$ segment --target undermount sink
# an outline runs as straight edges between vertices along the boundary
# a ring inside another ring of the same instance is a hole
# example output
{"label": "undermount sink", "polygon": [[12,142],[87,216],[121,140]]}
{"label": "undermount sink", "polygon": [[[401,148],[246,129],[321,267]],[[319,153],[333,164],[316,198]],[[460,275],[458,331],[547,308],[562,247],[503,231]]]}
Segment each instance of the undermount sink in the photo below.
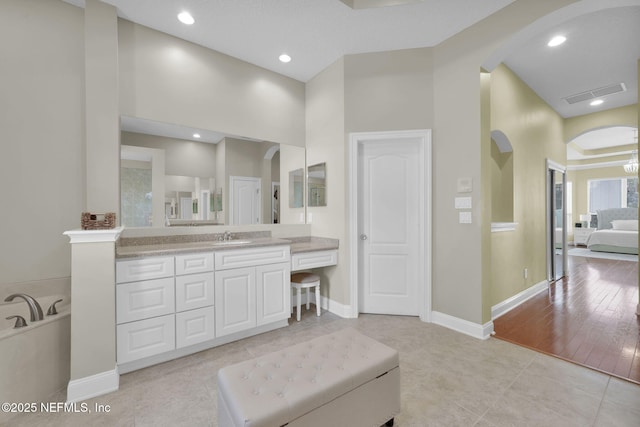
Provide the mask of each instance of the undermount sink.
{"label": "undermount sink", "polygon": [[226,241],[217,241],[213,242],[214,247],[215,246],[228,246],[241,245],[251,243],[251,241],[249,240],[228,240]]}

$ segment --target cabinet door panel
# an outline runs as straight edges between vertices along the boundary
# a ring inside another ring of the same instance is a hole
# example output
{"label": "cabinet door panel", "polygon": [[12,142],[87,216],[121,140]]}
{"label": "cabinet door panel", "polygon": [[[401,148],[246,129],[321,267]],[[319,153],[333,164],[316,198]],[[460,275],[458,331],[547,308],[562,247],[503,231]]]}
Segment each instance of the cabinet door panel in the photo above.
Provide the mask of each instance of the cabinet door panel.
{"label": "cabinet door panel", "polygon": [[215,338],[214,320],[215,314],[214,307],[206,307],[200,309],[192,310],[176,314],[176,348],[180,348],[199,343],[211,340]]}
{"label": "cabinet door panel", "polygon": [[255,310],[256,299],[255,286],[256,282],[255,267],[237,269],[215,272],[215,285],[216,317],[215,322],[216,336],[218,337],[246,330],[256,326],[256,308]]}
{"label": "cabinet door panel", "polygon": [[282,245],[278,246],[273,246],[216,251],[214,254],[216,270],[223,270],[233,268],[237,268],[285,262],[290,260],[290,247],[287,245]]}
{"label": "cabinet door panel", "polygon": [[174,256],[167,257],[154,257],[126,260],[121,260],[116,263],[116,283],[122,283],[168,277],[174,276]]}
{"label": "cabinet door panel", "polygon": [[177,255],[175,258],[176,262],[175,271],[176,275],[192,274],[213,271],[214,267],[214,259],[212,251],[205,253],[200,253],[181,255]]}
{"label": "cabinet door panel", "polygon": [[257,324],[258,326],[289,318],[291,314],[290,263],[276,264],[256,267],[257,309]]}
{"label": "cabinet door panel", "polygon": [[214,272],[197,274],[176,277],[176,311],[179,312],[214,305]]}
{"label": "cabinet door panel", "polygon": [[117,326],[117,363],[123,363],[155,355],[175,349],[175,315],[169,315],[123,324]]}
{"label": "cabinet door panel", "polygon": [[174,277],[143,281],[116,285],[116,319],[118,324],[169,314],[175,312],[174,285]]}
{"label": "cabinet door panel", "polygon": [[313,251],[293,254],[291,257],[292,271],[295,271],[321,267],[337,265],[337,250],[328,250],[326,251]]}

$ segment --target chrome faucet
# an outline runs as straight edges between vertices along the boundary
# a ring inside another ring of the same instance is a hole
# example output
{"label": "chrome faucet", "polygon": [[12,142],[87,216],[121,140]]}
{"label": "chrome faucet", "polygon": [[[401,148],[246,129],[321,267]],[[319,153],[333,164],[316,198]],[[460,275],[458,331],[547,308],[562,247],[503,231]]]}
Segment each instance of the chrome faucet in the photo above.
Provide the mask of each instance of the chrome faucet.
{"label": "chrome faucet", "polygon": [[230,241],[232,239],[231,232],[229,231],[225,231],[224,234],[224,238],[223,236],[224,241]]}
{"label": "chrome faucet", "polygon": [[13,294],[4,299],[5,302],[11,302],[14,298],[18,297],[24,299],[27,304],[28,304],[30,312],[30,317],[32,322],[35,321],[43,320],[44,317],[42,309],[38,302],[32,297],[27,294],[20,293],[16,294]]}

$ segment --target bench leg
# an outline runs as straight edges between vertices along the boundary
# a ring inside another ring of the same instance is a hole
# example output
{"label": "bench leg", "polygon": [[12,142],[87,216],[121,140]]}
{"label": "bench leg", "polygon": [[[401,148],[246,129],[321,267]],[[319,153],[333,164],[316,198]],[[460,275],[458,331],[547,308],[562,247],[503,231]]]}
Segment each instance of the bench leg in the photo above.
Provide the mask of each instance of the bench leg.
{"label": "bench leg", "polygon": [[306,309],[309,310],[310,304],[310,288],[306,288],[306,298],[307,296],[306,303]]}
{"label": "bench leg", "polygon": [[300,314],[301,306],[301,297],[302,289],[296,289],[297,305],[297,321],[300,321],[301,317],[301,312]]}
{"label": "bench leg", "polygon": [[315,296],[316,306],[317,316],[320,316],[321,314],[320,301],[320,286],[318,285],[316,286],[315,287]]}

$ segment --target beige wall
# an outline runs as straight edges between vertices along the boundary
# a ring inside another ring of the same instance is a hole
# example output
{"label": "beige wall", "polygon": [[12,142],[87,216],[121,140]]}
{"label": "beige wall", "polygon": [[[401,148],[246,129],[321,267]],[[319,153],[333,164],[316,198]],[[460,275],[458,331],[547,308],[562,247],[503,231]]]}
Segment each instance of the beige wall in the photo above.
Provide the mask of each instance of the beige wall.
{"label": "beige wall", "polygon": [[[491,190],[481,184],[481,141],[490,142],[490,137],[480,132],[490,132],[482,128],[481,95],[481,64],[514,34],[540,17],[573,2],[572,1],[534,2],[518,0],[470,28],[452,37],[436,47],[434,53],[434,159],[433,266],[433,309],[478,324],[483,324],[491,319],[491,298],[482,297],[490,294],[491,282],[486,272],[491,271],[491,257],[487,256],[487,248],[483,246],[483,234],[487,240],[489,223],[484,220],[491,201],[484,194]],[[473,224],[459,224],[453,200],[456,195],[456,182],[459,177],[468,177],[473,179]]]}
{"label": "beige wall", "polygon": [[[500,130],[507,136],[513,148],[513,187],[514,221],[518,224],[515,231],[491,233],[491,260],[492,264],[491,285],[491,305],[494,305],[546,279],[546,158],[561,164],[566,164],[566,146],[563,141],[563,119],[510,70],[502,64],[491,73],[491,120],[492,130]],[[528,278],[524,279],[523,268],[528,268]]]}
{"label": "beige wall", "polygon": [[80,214],[85,208],[84,94],[84,21],[82,9],[58,1],[40,0],[3,0],[0,4],[0,75],[0,121],[2,153],[0,157],[0,192],[3,198],[0,220],[2,235],[0,242],[0,295],[6,295],[4,288],[12,283],[70,277],[70,249],[67,238],[61,234],[66,230],[80,226]]}
{"label": "beige wall", "polygon": [[127,132],[122,132],[121,137],[121,141],[122,145],[126,145],[160,149],[165,150],[165,175],[189,176],[198,177],[215,177],[216,169],[216,145],[208,143],[171,138],[152,135]]}
{"label": "beige wall", "polygon": [[305,88],[303,83],[194,44],[124,20],[119,20],[120,110],[122,114],[165,122],[212,130],[234,135],[295,145],[304,147],[304,98]]}
{"label": "beige wall", "polygon": [[340,239],[340,244],[338,266],[324,269],[322,281],[330,285],[322,287],[322,294],[341,304],[349,304],[349,290],[348,286],[349,268],[346,210],[346,177],[345,118],[345,61],[343,57],[324,70],[306,84],[306,146],[307,166],[326,161],[327,175],[326,193],[327,207],[307,207],[308,213],[311,217],[311,229],[313,235]]}

